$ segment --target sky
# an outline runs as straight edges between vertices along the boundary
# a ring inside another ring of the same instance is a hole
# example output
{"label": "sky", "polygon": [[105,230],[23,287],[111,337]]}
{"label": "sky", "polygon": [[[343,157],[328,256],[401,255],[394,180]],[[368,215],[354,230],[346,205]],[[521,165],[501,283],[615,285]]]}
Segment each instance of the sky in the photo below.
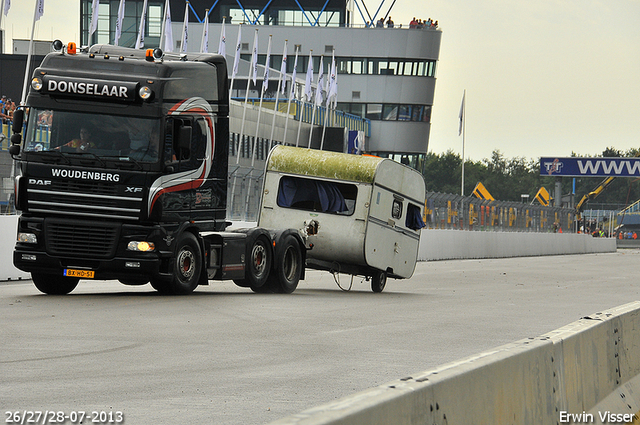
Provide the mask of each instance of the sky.
{"label": "sky", "polygon": [[[535,159],[552,156],[563,157],[574,153],[597,156],[609,147],[624,151],[640,147],[640,26],[640,0],[427,0],[385,0],[380,10],[384,15],[394,3],[390,13],[396,25],[407,26],[412,17],[438,20],[442,36],[428,150],[439,155],[449,150],[462,154],[463,137],[458,135],[460,109],[463,93],[466,89],[464,147],[465,159],[475,161],[491,158],[493,151],[498,150],[507,158]],[[35,39],[79,40],[79,5],[77,0],[45,0],[45,14],[36,25]],[[11,9],[2,22],[6,37],[5,48],[11,48],[11,38],[29,39],[35,0],[11,0]],[[383,0],[365,0],[368,10],[374,12]],[[358,14],[354,23],[362,23]]]}

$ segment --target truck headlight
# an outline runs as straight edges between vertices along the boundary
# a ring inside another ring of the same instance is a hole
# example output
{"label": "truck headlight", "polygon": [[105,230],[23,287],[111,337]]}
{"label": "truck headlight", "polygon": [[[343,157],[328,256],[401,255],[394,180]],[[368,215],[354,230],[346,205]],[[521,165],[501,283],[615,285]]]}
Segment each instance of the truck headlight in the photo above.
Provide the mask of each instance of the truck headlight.
{"label": "truck headlight", "polygon": [[35,234],[33,233],[26,233],[20,232],[22,233],[18,233],[17,241],[19,242],[26,243],[36,244],[37,242],[37,238]]}
{"label": "truck headlight", "polygon": [[41,78],[39,77],[34,77],[31,82],[31,85],[34,90],[39,91],[41,90],[43,86],[43,82]]}
{"label": "truck headlight", "polygon": [[147,86],[144,86],[139,89],[139,96],[144,100],[148,100],[151,98],[152,94],[152,90]]}
{"label": "truck headlight", "polygon": [[154,251],[155,247],[154,243],[145,241],[130,241],[127,246],[127,250],[133,251],[144,252]]}

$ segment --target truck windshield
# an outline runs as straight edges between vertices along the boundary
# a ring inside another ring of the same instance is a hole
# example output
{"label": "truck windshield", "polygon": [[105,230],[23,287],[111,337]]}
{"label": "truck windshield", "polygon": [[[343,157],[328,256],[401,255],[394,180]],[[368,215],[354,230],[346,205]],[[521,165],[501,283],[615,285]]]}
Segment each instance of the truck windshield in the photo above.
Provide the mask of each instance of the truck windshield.
{"label": "truck windshield", "polygon": [[140,162],[158,162],[160,147],[160,120],[156,119],[63,111],[59,110],[31,108],[29,112],[28,123],[24,141],[24,151],[30,152],[49,151],[57,151],[68,154],[87,153],[99,157],[130,159]]}

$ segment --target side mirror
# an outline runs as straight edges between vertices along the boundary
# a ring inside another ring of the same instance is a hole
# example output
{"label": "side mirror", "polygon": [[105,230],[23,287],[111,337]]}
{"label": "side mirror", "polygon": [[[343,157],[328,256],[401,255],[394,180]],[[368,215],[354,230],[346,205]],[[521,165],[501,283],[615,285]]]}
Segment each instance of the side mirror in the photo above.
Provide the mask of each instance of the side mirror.
{"label": "side mirror", "polygon": [[[23,124],[24,120],[24,109],[17,109],[14,111],[13,118],[13,122],[12,127],[13,133],[21,133],[22,131]],[[12,144],[13,142],[13,136],[12,138]]]}
{"label": "side mirror", "polygon": [[11,145],[9,148],[9,154],[12,156],[16,156],[20,154],[20,145]]}

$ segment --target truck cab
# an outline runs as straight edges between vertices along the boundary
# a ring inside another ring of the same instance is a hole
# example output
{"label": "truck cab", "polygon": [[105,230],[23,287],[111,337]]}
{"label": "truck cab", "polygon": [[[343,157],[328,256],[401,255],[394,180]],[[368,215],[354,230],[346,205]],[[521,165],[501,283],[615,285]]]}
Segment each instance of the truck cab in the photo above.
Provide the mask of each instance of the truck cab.
{"label": "truck cab", "polygon": [[[186,293],[208,280],[205,267],[194,268],[195,255],[202,261],[207,255],[201,232],[225,231],[229,118],[227,70],[224,57],[216,55],[169,55],[111,46],[99,45],[78,53],[69,48],[50,53],[34,72],[28,97],[22,144],[19,153],[13,150],[19,171],[16,180],[16,207],[22,212],[18,226],[18,240],[14,253],[14,264],[20,269],[31,273],[36,286],[45,293],[66,293],[75,288],[79,278],[118,279],[127,284],[142,284],[150,281],[155,288],[165,292]],[[185,252],[175,246],[181,244],[189,247]]]}

